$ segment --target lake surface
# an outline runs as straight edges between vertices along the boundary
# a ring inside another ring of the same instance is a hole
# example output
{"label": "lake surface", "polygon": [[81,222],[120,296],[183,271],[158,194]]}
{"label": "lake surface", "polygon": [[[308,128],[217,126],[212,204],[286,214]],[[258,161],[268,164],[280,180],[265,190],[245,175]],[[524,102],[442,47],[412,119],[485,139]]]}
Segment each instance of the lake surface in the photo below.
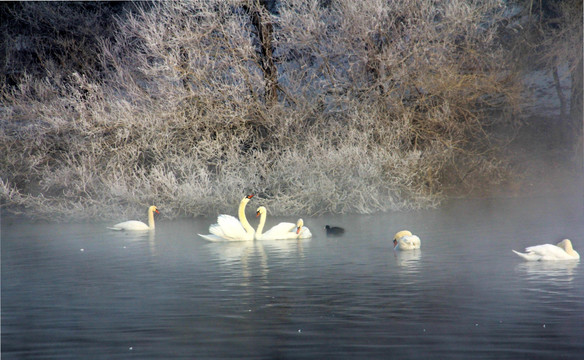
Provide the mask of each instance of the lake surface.
{"label": "lake surface", "polygon": [[[315,236],[311,240],[238,243],[210,243],[198,237],[215,219],[158,221],[155,234],[134,235],[106,230],[106,224],[41,224],[4,219],[1,226],[2,359],[464,359],[582,359],[584,355],[584,269],[580,262],[526,263],[511,252],[534,244],[555,243],[565,236],[572,239],[575,249],[584,255],[584,202],[581,195],[562,198],[455,200],[436,210],[370,215],[303,218]],[[420,251],[395,253],[390,241],[397,230],[409,229],[420,236],[423,245]],[[345,237],[327,238],[322,227],[327,224],[346,227]],[[279,221],[295,221],[297,217],[268,219],[268,227]],[[256,204],[248,207],[249,218]]]}

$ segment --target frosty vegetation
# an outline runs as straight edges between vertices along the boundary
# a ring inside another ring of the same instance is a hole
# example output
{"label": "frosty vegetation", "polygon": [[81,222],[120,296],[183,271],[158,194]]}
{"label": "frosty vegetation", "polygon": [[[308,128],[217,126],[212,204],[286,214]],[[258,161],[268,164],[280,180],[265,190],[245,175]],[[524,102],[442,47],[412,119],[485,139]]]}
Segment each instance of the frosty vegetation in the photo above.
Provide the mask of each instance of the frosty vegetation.
{"label": "frosty vegetation", "polygon": [[[517,102],[518,85],[499,35],[507,23],[505,3],[498,1],[428,1],[281,0],[271,10],[264,1],[197,1],[144,3],[107,17],[112,9],[95,3],[83,5],[83,13],[65,3],[17,3],[19,21],[40,27],[45,39],[14,33],[4,45],[8,54],[4,69],[4,81],[0,114],[0,192],[4,208],[38,217],[85,218],[141,215],[149,205],[156,204],[166,217],[233,213],[241,197],[254,192],[272,214],[362,213],[436,206],[445,188],[466,188],[503,179],[508,169],[493,151],[497,149],[487,131],[495,110],[503,120]],[[10,62],[24,62],[23,48],[36,58],[36,70],[7,75]]]}

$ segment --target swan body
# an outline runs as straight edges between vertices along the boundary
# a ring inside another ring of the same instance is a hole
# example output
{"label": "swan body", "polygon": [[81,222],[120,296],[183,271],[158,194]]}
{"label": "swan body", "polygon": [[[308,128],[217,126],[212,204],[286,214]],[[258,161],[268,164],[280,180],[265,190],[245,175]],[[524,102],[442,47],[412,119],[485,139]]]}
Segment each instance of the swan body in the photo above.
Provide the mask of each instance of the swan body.
{"label": "swan body", "polygon": [[339,236],[343,235],[345,231],[343,228],[339,227],[326,225],[325,228],[327,236]]}
{"label": "swan body", "polygon": [[256,216],[260,216],[260,222],[256,231],[255,236],[255,240],[274,240],[297,239],[304,239],[312,237],[310,230],[304,226],[303,220],[299,219],[296,224],[288,222],[283,222],[276,225],[264,233],[262,232],[265,225],[267,211],[265,207],[261,206],[257,209]]}
{"label": "swan body", "polygon": [[421,242],[418,236],[412,234],[410,231],[405,230],[397,233],[394,237],[393,242],[395,250],[412,250],[419,249],[421,245]]}
{"label": "swan body", "polygon": [[253,194],[247,196],[241,200],[238,211],[239,220],[231,215],[222,214],[218,216],[217,223],[210,226],[209,229],[210,234],[207,235],[197,234],[208,241],[246,241],[253,240],[255,235],[255,231],[246,218],[245,211],[246,206],[253,196]]}
{"label": "swan body", "polygon": [[154,213],[155,212],[159,214],[159,212],[156,206],[150,206],[148,210],[148,225],[140,221],[134,220],[127,221],[116,224],[111,227],[108,227],[108,229],[119,231],[136,231],[155,230]]}
{"label": "swan body", "polygon": [[519,256],[528,261],[543,261],[566,260],[576,260],[580,258],[579,254],[573,249],[571,241],[569,239],[565,239],[555,245],[549,244],[538,245],[525,248],[526,253],[521,253],[517,251],[513,250],[512,251]]}

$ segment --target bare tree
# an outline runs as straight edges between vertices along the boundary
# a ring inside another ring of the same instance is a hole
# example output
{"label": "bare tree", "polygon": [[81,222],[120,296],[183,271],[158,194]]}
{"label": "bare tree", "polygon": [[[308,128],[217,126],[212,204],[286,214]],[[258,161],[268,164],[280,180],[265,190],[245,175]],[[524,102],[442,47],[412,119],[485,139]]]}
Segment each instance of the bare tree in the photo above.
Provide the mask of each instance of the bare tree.
{"label": "bare tree", "polygon": [[259,62],[264,76],[265,84],[265,95],[267,104],[272,105],[278,101],[278,72],[274,61],[273,48],[273,26],[269,10],[269,6],[274,7],[275,0],[249,0],[243,7],[249,15],[259,43]]}

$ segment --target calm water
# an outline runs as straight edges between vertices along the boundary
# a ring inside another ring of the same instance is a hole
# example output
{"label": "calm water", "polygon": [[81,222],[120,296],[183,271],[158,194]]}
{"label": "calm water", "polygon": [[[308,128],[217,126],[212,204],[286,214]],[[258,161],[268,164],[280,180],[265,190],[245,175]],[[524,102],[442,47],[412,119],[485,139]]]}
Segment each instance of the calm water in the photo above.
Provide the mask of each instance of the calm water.
{"label": "calm water", "polygon": [[[577,251],[584,255],[584,209],[581,195],[565,199],[491,200],[455,201],[438,210],[361,216],[305,218],[315,237],[310,240],[243,243],[209,243],[195,235],[206,232],[213,219],[182,221],[158,221],[155,234],[138,236],[108,231],[103,224],[35,224],[4,220],[2,224],[2,359],[203,359],[207,358],[294,359],[418,358],[423,359],[581,359],[584,353],[584,272],[582,263],[523,263],[511,250],[571,237]],[[389,247],[394,233],[407,227],[422,238],[421,251],[396,253]],[[348,230],[343,238],[327,238],[322,228],[325,224],[342,225]],[[268,226],[285,219],[268,219]]]}

